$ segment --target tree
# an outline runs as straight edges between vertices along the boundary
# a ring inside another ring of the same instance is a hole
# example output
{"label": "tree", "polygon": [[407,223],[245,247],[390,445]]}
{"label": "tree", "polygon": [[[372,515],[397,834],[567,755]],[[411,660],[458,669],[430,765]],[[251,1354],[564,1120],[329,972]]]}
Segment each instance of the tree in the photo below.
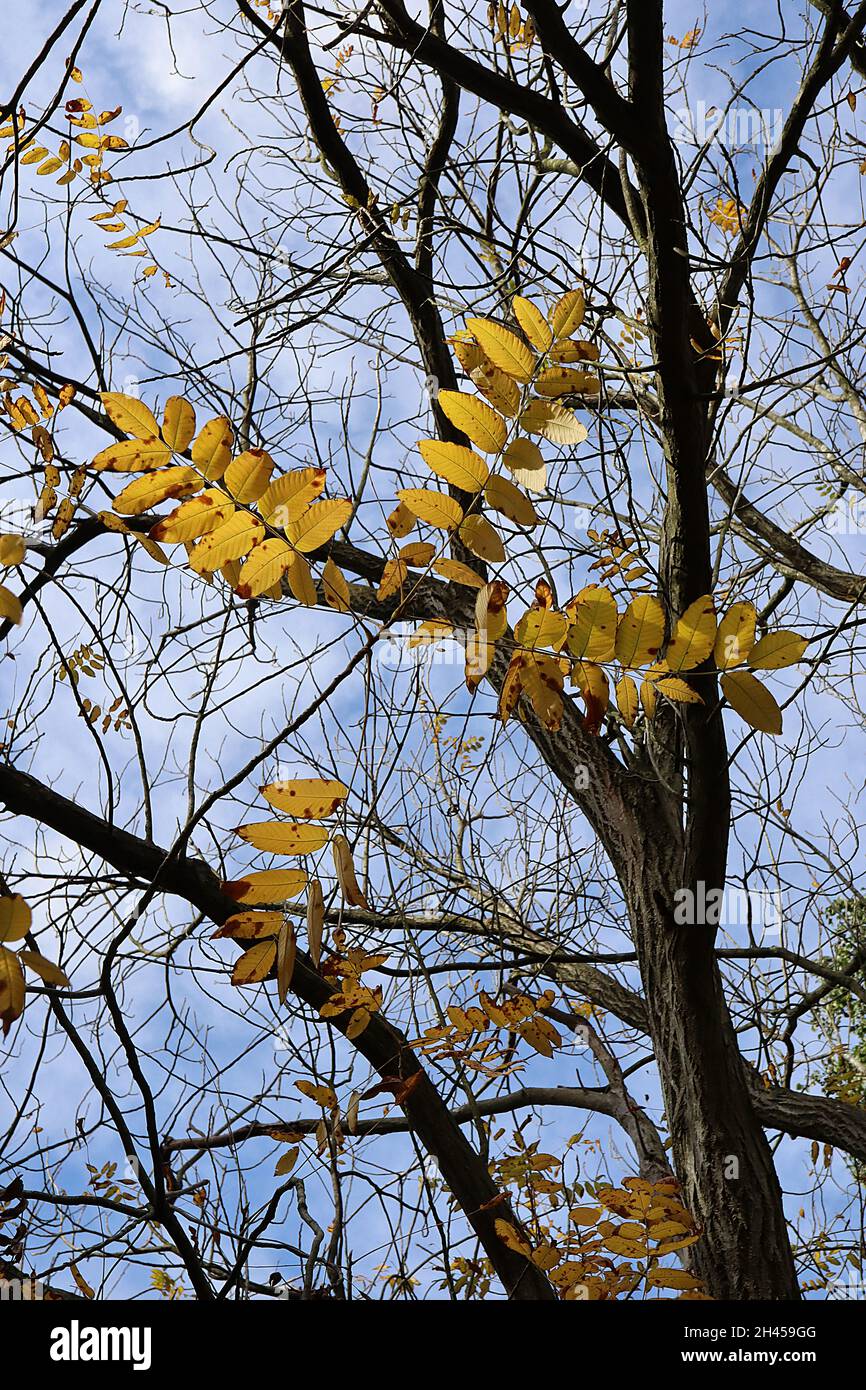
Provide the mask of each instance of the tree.
{"label": "tree", "polygon": [[[753,5],[754,31],[653,0],[478,7],[379,0],[361,10],[216,1],[185,15],[130,14],[108,57],[114,7],[75,0],[6,86],[3,610],[10,691],[0,787],[6,812],[0,1003],[7,1038],[6,1265],[87,1295],[122,1296],[148,1279],[166,1296],[266,1295],[270,1267],[296,1296],[614,1298],[661,1289],[730,1299],[793,1299],[861,1265],[863,1095],[827,1083],[841,998],[864,1001],[862,941],[826,906],[842,897],[860,912],[858,772],[839,788],[834,721],[858,747],[863,449],[862,137],[856,101],[866,72],[866,4]],[[122,111],[123,72],[144,61],[170,107]],[[811,1212],[785,1198],[810,1187]]]}

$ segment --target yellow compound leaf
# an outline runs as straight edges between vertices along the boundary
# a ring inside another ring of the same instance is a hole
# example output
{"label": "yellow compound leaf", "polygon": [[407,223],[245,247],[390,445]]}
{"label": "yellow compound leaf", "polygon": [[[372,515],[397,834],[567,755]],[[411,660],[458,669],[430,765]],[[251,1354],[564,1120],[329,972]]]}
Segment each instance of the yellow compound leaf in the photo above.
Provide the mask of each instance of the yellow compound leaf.
{"label": "yellow compound leaf", "polygon": [[445,493],[426,489],[402,489],[397,493],[401,503],[418,519],[436,528],[451,531],[459,526],[463,518],[463,510],[458,502]]}
{"label": "yellow compound leaf", "polygon": [[535,366],[535,360],[531,351],[517,336],[501,325],[489,319],[472,317],[466,320],[467,327],[494,366],[516,381],[526,382],[531,379]]}
{"label": "yellow compound leaf", "polygon": [[264,852],[291,855],[297,855],[311,853],[321,848],[328,841],[328,832],[325,827],[280,821],[252,822],[236,828],[236,833],[249,844]]}
{"label": "yellow compound leaf", "polygon": [[512,310],[521,329],[532,344],[542,353],[547,352],[553,342],[553,333],[544,314],[532,300],[521,296],[515,296],[512,300]]}
{"label": "yellow compound leaf", "polygon": [[300,778],[277,781],[261,787],[260,791],[265,800],[276,809],[287,812],[301,820],[315,820],[327,818],[337,810],[348,795],[348,788],[339,781],[316,778]]}
{"label": "yellow compound leaf", "polygon": [[189,445],[195,434],[196,418],[194,408],[186,399],[180,396],[170,396],[166,402],[162,430],[162,436],[165,442],[174,452],[183,453]]}
{"label": "yellow compound leaf", "polygon": [[334,561],[329,557],[323,569],[322,576],[323,591],[325,599],[329,606],[340,612],[347,613],[351,611],[351,597],[349,585],[341,571]]}
{"label": "yellow compound leaf", "polygon": [[259,498],[257,504],[260,515],[271,525],[283,529],[290,523],[297,520],[324,489],[327,471],[323,468],[313,466],[289,472],[274,479]]}
{"label": "yellow compound leaf", "polygon": [[227,896],[239,902],[248,904],[281,903],[297,896],[307,887],[308,876],[305,871],[296,869],[274,869],[250,873],[240,880],[221,883],[221,891]]}
{"label": "yellow compound leaf", "polygon": [[266,592],[277,586],[288,569],[292,559],[292,551],[286,542],[277,537],[271,537],[264,540],[254,547],[239,573],[236,590],[240,598],[247,600]]}
{"label": "yellow compound leaf", "polygon": [[231,423],[226,416],[218,416],[205,423],[191,446],[191,455],[193,462],[207,481],[216,481],[222,478],[231,460],[231,454],[234,437]]}
{"label": "yellow compound leaf", "polygon": [[472,450],[458,445],[431,439],[419,441],[418,448],[424,460],[434,473],[442,477],[449,483],[467,492],[478,492],[488,478],[489,470],[483,459]]}
{"label": "yellow compound leaf", "polygon": [[702,663],[713,651],[717,628],[717,621],[712,596],[704,595],[691,603],[676,625],[673,636],[666,650],[664,659],[671,672],[690,670]]}
{"label": "yellow compound leaf", "polygon": [[539,524],[539,518],[532,503],[514,484],[499,475],[493,475],[488,480],[485,487],[485,498],[490,507],[497,511],[519,526],[530,528]]}
{"label": "yellow compound leaf", "polygon": [[171,452],[161,439],[155,435],[150,437],[130,439],[114,443],[98,453],[92,460],[92,467],[100,471],[127,472],[144,472],[158,470],[170,462]]}
{"label": "yellow compound leaf", "polygon": [[664,613],[660,603],[652,596],[639,596],[631,602],[619,621],[616,637],[615,650],[616,658],[623,667],[640,667],[656,660],[663,641],[665,624]]}
{"label": "yellow compound leaf", "polygon": [[173,466],[155,473],[148,474],[128,484],[114,500],[115,511],[122,515],[139,515],[169,499],[187,497],[201,490],[204,483],[194,469],[184,466]]}
{"label": "yellow compound leaf", "polygon": [[579,289],[574,289],[563,295],[557,302],[550,316],[550,320],[554,335],[557,339],[570,337],[582,324],[585,311],[585,299],[583,291]]}
{"label": "yellow compound leaf", "polygon": [[158,436],[160,432],[156,419],[148,407],[135,397],[119,393],[104,392],[99,395],[108,416],[117,427],[125,433],[141,440],[147,440]]}
{"label": "yellow compound leaf", "polygon": [[439,392],[438,403],[449,420],[461,431],[484,453],[497,453],[504,446],[507,435],[505,422],[489,405],[464,393],[448,390]]}
{"label": "yellow compound leaf", "polygon": [[235,964],[231,978],[232,985],[241,986],[261,982],[267,978],[273,966],[276,956],[276,943],[270,939],[258,943],[247,949]]}
{"label": "yellow compound leaf", "polygon": [[502,563],[505,559],[505,551],[501,539],[495,530],[485,518],[473,514],[464,518],[459,529],[460,537],[469,550],[480,558],[493,563]]}
{"label": "yellow compound leaf", "polygon": [[286,536],[297,551],[307,554],[314,552],[329,541],[341,527],[345,525],[352,513],[352,503],[347,499],[338,498],[314,503],[295,521],[290,522],[285,529]]}
{"label": "yellow compound leaf", "polygon": [[795,664],[801,660],[810,640],[790,631],[776,631],[765,636],[753,647],[748,656],[748,666],[753,669],[782,669]]}
{"label": "yellow compound leaf", "polygon": [[745,671],[731,671],[722,676],[721,685],[725,697],[734,710],[754,729],[773,735],[782,733],[782,712],[772,694],[756,677]]}
{"label": "yellow compound leaf", "polygon": [[274,465],[272,458],[266,451],[259,449],[248,449],[232,461],[225,470],[223,480],[226,487],[239,503],[246,504],[258,501],[267,489]]}
{"label": "yellow compound leaf", "polygon": [[714,645],[714,658],[717,668],[721,670],[740,665],[746,661],[754,644],[757,616],[754,604],[746,601],[733,604],[719,623]]}

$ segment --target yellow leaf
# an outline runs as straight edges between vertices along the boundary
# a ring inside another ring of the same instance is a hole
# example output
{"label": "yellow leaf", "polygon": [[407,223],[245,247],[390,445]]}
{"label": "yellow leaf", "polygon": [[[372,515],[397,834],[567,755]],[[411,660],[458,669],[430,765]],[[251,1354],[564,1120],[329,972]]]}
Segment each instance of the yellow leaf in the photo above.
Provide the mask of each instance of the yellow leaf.
{"label": "yellow leaf", "polygon": [[142,440],[147,440],[159,436],[159,429],[156,419],[148,407],[135,397],[117,393],[100,393],[101,400],[109,417],[116,426],[125,433]]}
{"label": "yellow leaf", "polygon": [[485,518],[473,514],[464,518],[459,529],[459,535],[469,550],[480,558],[493,563],[502,563],[505,559],[505,552],[501,539],[495,530]]}
{"label": "yellow leaf", "polygon": [[286,1151],[282,1157],[278,1160],[274,1172],[274,1176],[284,1176],[290,1174],[294,1167],[298,1158],[300,1151],[299,1146],[294,1146]]}
{"label": "yellow leaf", "polygon": [[135,438],[114,443],[98,453],[92,460],[92,467],[100,471],[129,472],[142,472],[158,470],[170,462],[171,450],[155,435],[147,438]]}
{"label": "yellow leaf", "polygon": [[755,729],[769,734],[778,735],[782,730],[782,712],[769,690],[748,671],[731,671],[722,676],[721,685],[725,697],[734,710]]}
{"label": "yellow leaf", "polygon": [[323,569],[322,576],[323,593],[326,601],[331,607],[340,612],[347,613],[351,611],[351,597],[348,583],[333,559],[329,557]]}
{"label": "yellow leaf", "polygon": [[371,1019],[371,1013],[365,1008],[361,1007],[354,1010],[345,1031],[345,1036],[348,1040],[352,1040],[358,1036],[365,1030]]}
{"label": "yellow leaf", "polygon": [[315,583],[312,577],[309,563],[304,556],[298,553],[293,553],[288,573],[288,580],[290,589],[295,599],[306,606],[314,608],[317,604],[317,592]]}
{"label": "yellow leaf", "polygon": [[504,420],[487,404],[460,391],[439,391],[438,403],[449,420],[460,430],[484,453],[497,453],[505,444],[507,433]]}
{"label": "yellow leaf", "polygon": [[678,622],[664,656],[665,662],[670,671],[675,672],[692,669],[702,663],[713,650],[716,636],[717,624],[712,595],[704,595],[691,603]]}
{"label": "yellow leaf", "polygon": [[559,650],[568,629],[568,621],[565,615],[551,610],[529,610],[517,623],[514,630],[515,643],[530,649],[551,648]]}
{"label": "yellow leaf", "polygon": [[531,1253],[531,1247],[512,1224],[498,1217],[494,1222],[496,1233],[505,1245],[510,1249],[523,1255],[529,1260]]}
{"label": "yellow leaf", "polygon": [[480,589],[484,587],[486,583],[485,579],[465,564],[457,561],[446,559],[435,560],[432,567],[435,572],[451,582],[458,583],[466,586]]}
{"label": "yellow leaf", "polygon": [[521,401],[521,391],[517,383],[485,358],[482,362],[469,373],[472,383],[489,404],[500,414],[508,418],[514,418],[519,412]]}
{"label": "yellow leaf", "polygon": [[[163,540],[169,543],[187,543],[213,531],[236,512],[234,506],[222,492],[216,489],[210,489],[188,502],[184,503],[152,528],[149,534],[156,540]],[[155,481],[161,476],[156,474]]]}
{"label": "yellow leaf", "polygon": [[457,528],[463,518],[463,511],[458,502],[445,493],[426,489],[403,489],[398,492],[399,501],[416,517],[430,526],[449,531]]}
{"label": "yellow leaf", "polygon": [[236,591],[242,599],[247,600],[268,591],[280,583],[282,577],[287,571],[291,562],[292,552],[287,543],[278,537],[271,537],[264,540],[254,547],[239,573]]}
{"label": "yellow leaf", "polygon": [[751,669],[780,669],[788,667],[800,661],[810,640],[790,631],[776,631],[765,636],[752,648],[748,656],[748,664]]}
{"label": "yellow leaf", "polygon": [[645,679],[641,682],[640,691],[640,700],[647,718],[652,718],[655,712],[656,706],[656,694],[655,687],[652,681]]}
{"label": "yellow leaf", "polygon": [[57,986],[70,987],[70,982],[64,971],[57,965],[44,957],[38,952],[22,949],[17,954],[18,961],[29,967],[47,983]]}
{"label": "yellow leaf", "polygon": [[503,455],[502,461],[516,479],[518,483],[529,491],[542,492],[546,490],[546,464],[536,444],[526,439],[517,439],[509,443]]}
{"label": "yellow leaf", "polygon": [[331,539],[339,529],[345,525],[352,513],[352,504],[348,499],[338,498],[314,503],[295,521],[290,522],[285,528],[286,536],[295,549],[305,554],[312,553]]}
{"label": "yellow leaf", "polygon": [[512,309],[519,325],[530,342],[542,353],[547,352],[553,341],[553,334],[545,316],[533,301],[521,296],[515,296],[512,300]]}
{"label": "yellow leaf", "polygon": [[556,659],[540,654],[524,654],[520,679],[523,690],[530,700],[534,711],[540,722],[549,730],[556,731],[560,727],[563,710],[562,688],[563,684],[563,674]]}
{"label": "yellow leaf", "polygon": [[665,624],[664,613],[659,601],[650,596],[639,596],[632,601],[619,621],[616,635],[615,652],[617,659],[623,667],[639,667],[657,659],[659,650],[663,642]]}
{"label": "yellow leaf", "polygon": [[316,968],[319,968],[324,922],[324,902],[322,889],[319,880],[315,878],[310,881],[306,911],[306,920],[308,947],[310,955]]}
{"label": "yellow leaf", "polygon": [[572,1222],[578,1226],[594,1226],[600,1218],[602,1209],[597,1206],[579,1206],[569,1210],[569,1216]]}
{"label": "yellow leaf", "polygon": [[299,895],[307,885],[308,877],[304,870],[280,868],[250,873],[240,880],[221,883],[221,891],[227,896],[239,902],[252,904],[273,903],[281,903]]}
{"label": "yellow leaf", "polygon": [[555,366],[544,371],[539,377],[536,383],[536,389],[539,395],[551,398],[567,395],[580,394],[591,395],[598,394],[600,387],[599,378],[592,374],[564,366]]}
{"label": "yellow leaf", "polygon": [[650,1286],[669,1288],[681,1290],[700,1290],[703,1286],[701,1280],[695,1276],[682,1269],[665,1268],[657,1266],[648,1271],[645,1282]]}
{"label": "yellow leaf", "polygon": [[197,573],[213,573],[229,561],[240,559],[264,538],[264,528],[248,512],[234,511],[227,519],[197,543],[190,557],[190,568]]}
{"label": "yellow leaf", "polygon": [[166,402],[162,430],[162,436],[164,440],[174,452],[183,453],[189,445],[195,433],[196,418],[194,408],[186,399],[180,396],[170,396]]}
{"label": "yellow leaf", "polygon": [[122,515],[139,515],[169,499],[187,497],[199,491],[204,483],[194,469],[184,466],[173,466],[155,473],[149,473],[128,484],[114,500],[115,511]]}
{"label": "yellow leaf", "polygon": [[516,524],[523,527],[533,527],[539,524],[539,518],[530,500],[524,496],[514,484],[499,475],[493,475],[488,480],[485,487],[485,498],[490,507],[504,515]]}
{"label": "yellow leaf", "polygon": [[280,911],[249,911],[232,915],[214,934],[214,938],[228,938],[238,940],[256,940],[276,938],[284,922],[284,913]]}
{"label": "yellow leaf", "polygon": [[335,834],[332,839],[332,851],[335,868],[342,895],[347,905],[358,907],[369,911],[369,905],[357,882],[351,849],[345,837],[341,834]]}
{"label": "yellow leaf", "polygon": [[231,453],[234,436],[231,424],[227,417],[221,416],[212,419],[205,423],[191,446],[191,455],[193,462],[207,481],[216,481],[222,478],[231,460]]}
{"label": "yellow leaf", "polygon": [[287,995],[293,974],[296,957],[296,940],[293,925],[288,921],[283,923],[277,938],[277,948],[276,952],[278,993],[279,1002],[283,1003]]}
{"label": "yellow leaf", "polygon": [[422,456],[432,471],[454,486],[468,492],[478,492],[488,478],[489,470],[483,459],[472,450],[458,445],[430,439],[419,441],[418,448]]}
{"label": "yellow leaf", "polygon": [[399,550],[399,557],[406,565],[414,567],[426,567],[436,554],[436,546],[429,542],[409,542]]}
{"label": "yellow leaf", "polygon": [[258,943],[247,949],[235,964],[231,978],[232,985],[239,986],[261,982],[268,977],[276,956],[276,943],[272,940],[266,940]]}
{"label": "yellow leaf", "polygon": [[718,669],[723,670],[743,663],[754,645],[757,616],[755,606],[750,602],[744,601],[733,604],[719,623],[714,644],[714,660]]}
{"label": "yellow leaf", "polygon": [[0,539],[0,566],[7,568],[18,565],[26,553],[26,543],[23,537],[19,535],[2,535]]}
{"label": "yellow leaf", "polygon": [[404,560],[397,558],[386,562],[377,592],[378,600],[384,600],[400,590],[408,578],[408,568]]}
{"label": "yellow leaf", "polygon": [[677,677],[664,677],[655,680],[655,689],[674,702],[691,703],[703,703],[701,696],[689,686],[687,682]]}
{"label": "yellow leaf", "polygon": [[601,667],[590,661],[579,660],[574,663],[571,677],[573,685],[578,687],[585,704],[587,727],[590,732],[598,733],[609,704],[610,693],[608,677]]}
{"label": "yellow leaf", "polygon": [[467,327],[493,365],[516,381],[526,382],[531,379],[535,365],[533,354],[517,336],[501,325],[489,319],[472,317],[466,320]]}
{"label": "yellow leaf", "polygon": [[0,943],[12,943],[22,940],[30,930],[32,922],[31,909],[23,897],[18,894],[0,896]]}
{"label": "yellow leaf", "polygon": [[274,479],[258,500],[258,509],[262,517],[271,525],[283,529],[291,522],[297,520],[325,488],[326,469],[313,466],[289,472]]}
{"label": "yellow leaf", "polygon": [[412,530],[416,523],[416,517],[402,501],[387,518],[386,522],[389,532],[394,539],[400,539],[404,537]]}
{"label": "yellow leaf", "polygon": [[16,954],[8,950],[4,947],[0,947],[0,1019],[3,1025],[3,1037],[7,1035],[11,1026],[23,1012],[25,1003],[25,980]]}
{"label": "yellow leaf", "polygon": [[265,800],[276,809],[284,811],[301,820],[316,820],[328,818],[339,808],[348,795],[348,789],[341,781],[315,778],[300,778],[283,780],[265,785],[259,789]]}
{"label": "yellow leaf", "polygon": [[557,302],[550,317],[553,333],[556,338],[569,338],[582,324],[585,311],[585,298],[582,290],[574,289],[563,295]]}
{"label": "yellow leaf", "polygon": [[627,675],[621,678],[615,687],[616,700],[623,722],[628,729],[632,730],[638,711],[638,693],[635,681]]}
{"label": "yellow leaf", "polygon": [[0,618],[11,621],[15,624],[20,624],[22,619],[22,607],[18,597],[4,586],[0,584]]}
{"label": "yellow leaf", "polygon": [[533,401],[520,417],[521,427],[531,434],[539,434],[556,444],[578,444],[584,442],[589,434],[586,427],[578,421],[573,412],[554,401],[538,400]]}
{"label": "yellow leaf", "polygon": [[328,841],[328,832],[325,827],[280,821],[268,821],[251,823],[237,827],[235,833],[256,848],[269,853],[296,855],[311,853],[321,848]]}
{"label": "yellow leaf", "polygon": [[617,630],[617,611],[616,602],[611,593],[603,588],[592,585],[583,589],[566,607],[566,611],[573,620],[568,636],[568,648],[575,657],[592,661],[607,661],[614,655]]}
{"label": "yellow leaf", "polygon": [[248,449],[232,461],[225,470],[223,480],[226,487],[239,503],[248,504],[257,501],[266,491],[274,465],[273,461],[266,451],[259,449]]}
{"label": "yellow leaf", "polygon": [[295,1087],[303,1094],[314,1101],[323,1109],[335,1109],[337,1105],[337,1098],[335,1092],[329,1086],[323,1086],[307,1081],[294,1082]]}

